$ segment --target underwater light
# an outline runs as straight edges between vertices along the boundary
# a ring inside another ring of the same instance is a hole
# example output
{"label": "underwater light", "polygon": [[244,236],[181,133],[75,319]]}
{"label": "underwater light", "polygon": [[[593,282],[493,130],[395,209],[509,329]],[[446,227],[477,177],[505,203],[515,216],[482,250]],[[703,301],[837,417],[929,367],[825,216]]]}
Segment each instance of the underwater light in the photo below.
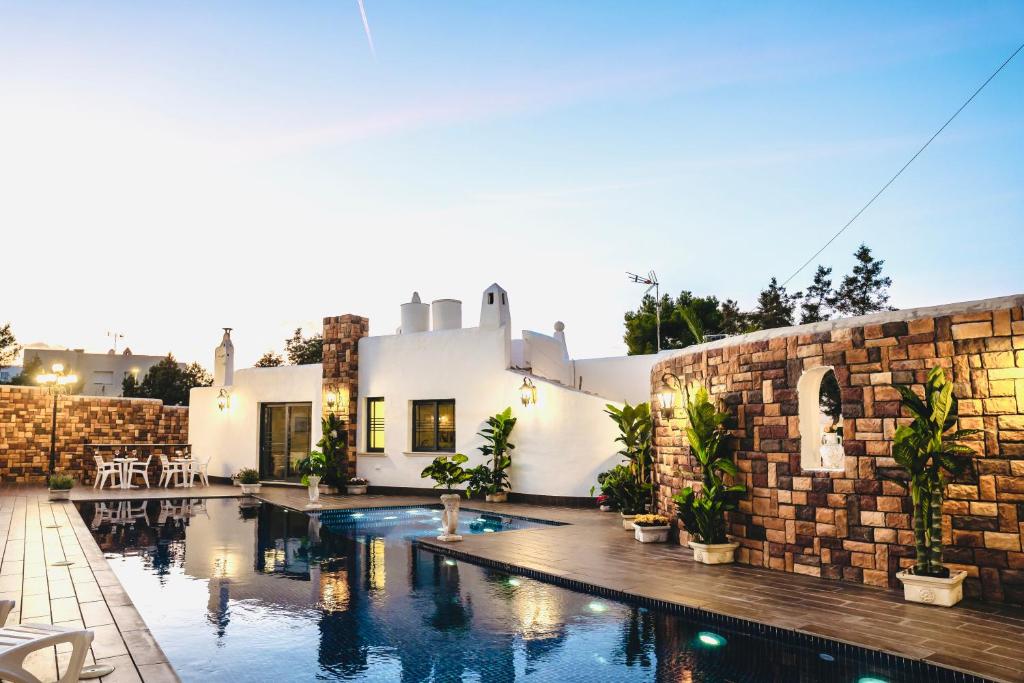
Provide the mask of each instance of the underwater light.
{"label": "underwater light", "polygon": [[607,606],[602,603],[595,601],[588,603],[588,608],[590,611],[599,613],[608,610]]}
{"label": "underwater light", "polygon": [[454,566],[458,563],[453,559],[444,559],[444,564],[448,566]]}
{"label": "underwater light", "polygon": [[866,677],[862,677],[858,679],[857,683],[887,683],[889,682],[885,679],[877,677],[870,676]]}
{"label": "underwater light", "polygon": [[485,533],[494,533],[494,530],[489,528],[486,528],[482,530]]}
{"label": "underwater light", "polygon": [[700,643],[712,647],[718,647],[726,645],[727,642],[725,638],[712,632],[703,631],[698,633],[697,637]]}
{"label": "underwater light", "polygon": [[387,520],[394,520],[399,518],[396,516],[387,516],[382,519]]}
{"label": "underwater light", "polygon": [[819,653],[818,657],[822,660],[826,662],[833,662],[836,660],[833,656],[826,653]]}
{"label": "underwater light", "polygon": [[511,586],[516,587],[521,585],[521,581],[519,579],[515,578],[509,578],[507,582],[508,585]]}
{"label": "underwater light", "polygon": [[353,518],[361,518],[365,516],[364,513],[354,513],[350,515],[352,519]]}

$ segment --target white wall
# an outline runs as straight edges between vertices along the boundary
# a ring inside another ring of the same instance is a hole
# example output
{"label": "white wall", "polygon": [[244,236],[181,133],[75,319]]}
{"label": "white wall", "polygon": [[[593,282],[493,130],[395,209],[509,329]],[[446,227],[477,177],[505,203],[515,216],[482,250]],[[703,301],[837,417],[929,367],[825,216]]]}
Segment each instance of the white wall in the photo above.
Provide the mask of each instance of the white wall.
{"label": "white wall", "polygon": [[218,409],[218,397],[221,387],[194,388],[190,395],[189,426],[189,441],[197,458],[212,457],[208,473],[215,476],[230,476],[245,467],[258,468],[260,421],[260,404],[276,402],[312,402],[311,449],[321,437],[320,417],[322,410],[322,366],[318,364],[286,366],[268,368],[248,368],[234,372],[234,385],[226,387],[230,393],[230,407],[223,412]]}
{"label": "white wall", "polygon": [[508,328],[492,329],[472,328],[406,335],[370,337],[359,340],[359,372],[360,400],[377,396],[385,399],[385,453],[365,454],[365,408],[359,409],[357,472],[375,485],[423,488],[433,485],[419,474],[436,454],[411,452],[411,406],[413,400],[456,399],[456,450],[470,456],[470,466],[486,461],[476,448],[483,443],[477,433],[487,417],[511,405],[518,422],[511,440],[516,445],[510,475],[514,492],[559,496],[587,496],[599,473],[617,463],[614,422],[603,412],[606,400],[536,378],[538,402],[524,408],[518,397],[523,375],[507,369]]}
{"label": "white wall", "polygon": [[622,402],[627,401],[632,404],[649,401],[651,393],[650,374],[653,364],[666,353],[655,354],[574,360],[575,376],[575,385],[579,387],[582,378],[582,391],[595,393],[614,401]]}

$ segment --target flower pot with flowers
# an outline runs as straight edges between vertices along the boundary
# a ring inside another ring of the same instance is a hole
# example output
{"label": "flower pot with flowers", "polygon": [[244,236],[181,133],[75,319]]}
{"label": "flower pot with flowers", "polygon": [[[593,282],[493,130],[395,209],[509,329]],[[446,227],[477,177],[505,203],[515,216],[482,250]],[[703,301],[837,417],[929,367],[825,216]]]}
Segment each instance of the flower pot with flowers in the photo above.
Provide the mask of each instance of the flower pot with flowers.
{"label": "flower pot with flowers", "polygon": [[644,514],[635,516],[633,521],[634,527],[634,535],[636,540],[642,543],[656,543],[665,542],[668,538],[671,527],[669,518],[663,515],[657,514]]}
{"label": "flower pot with flowers", "polygon": [[366,494],[369,482],[368,479],[360,477],[355,477],[348,480],[346,484],[346,493],[350,495],[362,495]]}

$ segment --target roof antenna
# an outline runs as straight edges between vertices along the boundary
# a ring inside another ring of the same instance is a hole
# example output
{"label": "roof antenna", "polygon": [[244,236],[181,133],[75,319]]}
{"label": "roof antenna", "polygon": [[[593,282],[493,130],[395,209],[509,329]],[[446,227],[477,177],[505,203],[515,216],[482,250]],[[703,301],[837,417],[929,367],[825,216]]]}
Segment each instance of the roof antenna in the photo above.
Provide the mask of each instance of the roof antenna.
{"label": "roof antenna", "polygon": [[660,353],[661,349],[660,328],[660,289],[658,280],[655,271],[651,270],[647,276],[641,276],[627,271],[627,276],[630,281],[640,284],[648,285],[645,291],[645,296],[649,294],[653,288],[655,292],[656,333],[656,352]]}

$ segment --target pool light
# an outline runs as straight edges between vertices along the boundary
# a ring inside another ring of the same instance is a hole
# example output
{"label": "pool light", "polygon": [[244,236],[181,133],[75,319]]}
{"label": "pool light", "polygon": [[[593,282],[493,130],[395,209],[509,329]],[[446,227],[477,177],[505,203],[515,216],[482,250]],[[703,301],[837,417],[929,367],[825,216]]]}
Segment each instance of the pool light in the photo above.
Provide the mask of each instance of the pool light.
{"label": "pool light", "polygon": [[364,513],[353,513],[352,515],[351,513],[351,518],[360,518],[364,517]]}
{"label": "pool light", "polygon": [[702,631],[698,633],[697,638],[700,643],[709,647],[720,647],[728,644],[725,638],[715,633],[706,631]]}
{"label": "pool light", "polygon": [[819,653],[818,657],[823,661],[831,663],[835,661],[835,659],[832,655],[825,653]]}
{"label": "pool light", "polygon": [[456,560],[452,559],[444,559],[444,564],[448,566],[454,566],[457,564]]}
{"label": "pool light", "polygon": [[387,520],[395,520],[399,518],[396,516],[387,516],[382,519]]}
{"label": "pool light", "polygon": [[507,582],[508,585],[513,587],[517,587],[521,585],[521,580],[520,580],[516,578],[509,578]]}
{"label": "pool light", "polygon": [[587,606],[589,610],[596,613],[600,613],[604,612],[608,609],[606,605],[600,602],[596,601],[592,601]]}
{"label": "pool light", "polygon": [[888,683],[887,679],[871,676],[863,677],[858,679],[857,683]]}
{"label": "pool light", "polygon": [[485,533],[494,533],[494,530],[489,528],[486,528],[482,530]]}

